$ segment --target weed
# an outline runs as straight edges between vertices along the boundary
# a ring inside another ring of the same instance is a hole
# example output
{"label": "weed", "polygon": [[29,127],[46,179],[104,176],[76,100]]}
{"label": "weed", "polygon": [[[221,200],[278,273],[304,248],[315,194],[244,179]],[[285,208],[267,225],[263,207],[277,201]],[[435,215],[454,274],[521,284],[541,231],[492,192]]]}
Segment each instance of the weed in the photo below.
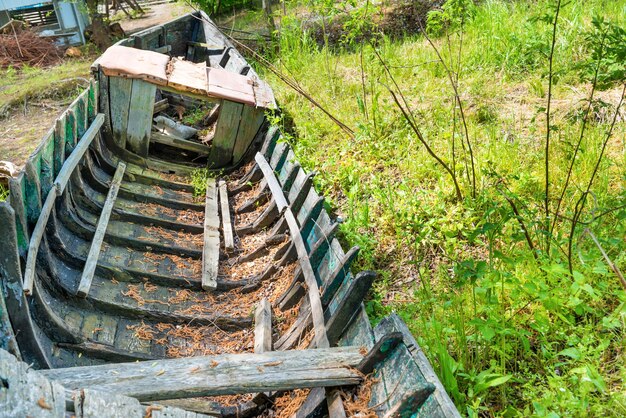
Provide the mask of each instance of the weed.
{"label": "weed", "polygon": [[5,201],[9,194],[9,189],[4,186],[5,185],[0,184],[0,201]]}
{"label": "weed", "polygon": [[[491,0],[475,3],[455,0],[430,17],[428,24],[433,45],[419,35],[396,41],[380,34],[373,46],[360,42],[357,24],[344,49],[314,42],[293,13],[281,18],[279,63],[301,87],[355,132],[349,139],[337,125],[270,73],[266,73],[287,113],[294,117],[295,135],[291,141],[303,166],[320,171],[315,180],[344,220],[341,238],[362,248],[357,268],[377,269],[382,273],[366,306],[374,321],[393,310],[403,317],[423,348],[459,409],[467,415],[528,416],[625,416],[626,397],[623,393],[626,296],[610,262],[623,271],[626,265],[625,144],[626,129],[619,106],[623,82],[623,28],[626,23],[626,0],[563,3],[555,29],[555,1]],[[407,119],[414,123],[432,151],[457,174],[463,198],[459,199],[449,173],[433,158]],[[392,86],[391,75],[398,85],[392,87],[407,114],[400,113],[386,86]],[[549,163],[548,228],[546,224],[545,160]],[[460,126],[459,99],[467,113],[467,132]],[[473,161],[461,147],[470,137],[473,148]],[[545,117],[548,90],[552,96],[549,125]],[[471,160],[475,163],[475,182],[462,180],[472,177]],[[544,142],[548,131],[551,138],[547,156]],[[602,47],[597,36],[606,33]],[[578,225],[571,234],[572,220]]]}

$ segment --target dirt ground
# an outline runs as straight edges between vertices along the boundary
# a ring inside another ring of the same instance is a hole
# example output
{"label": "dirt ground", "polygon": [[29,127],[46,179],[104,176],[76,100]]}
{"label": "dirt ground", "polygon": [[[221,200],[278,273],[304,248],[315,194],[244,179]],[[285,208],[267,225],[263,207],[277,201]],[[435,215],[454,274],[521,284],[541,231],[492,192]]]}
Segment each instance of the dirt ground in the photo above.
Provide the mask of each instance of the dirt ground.
{"label": "dirt ground", "polygon": [[195,11],[192,7],[186,4],[178,3],[166,3],[168,4],[153,5],[149,6],[145,15],[134,19],[129,19],[125,18],[119,22],[126,34],[129,35],[153,26],[164,23],[190,12]]}
{"label": "dirt ground", "polygon": [[53,128],[55,119],[60,116],[65,109],[65,107],[53,101],[47,102],[41,102],[37,104],[28,104],[20,109],[15,109],[8,118],[4,119],[0,125],[0,160],[11,161],[18,169],[22,168],[29,156],[35,149],[48,131]]}

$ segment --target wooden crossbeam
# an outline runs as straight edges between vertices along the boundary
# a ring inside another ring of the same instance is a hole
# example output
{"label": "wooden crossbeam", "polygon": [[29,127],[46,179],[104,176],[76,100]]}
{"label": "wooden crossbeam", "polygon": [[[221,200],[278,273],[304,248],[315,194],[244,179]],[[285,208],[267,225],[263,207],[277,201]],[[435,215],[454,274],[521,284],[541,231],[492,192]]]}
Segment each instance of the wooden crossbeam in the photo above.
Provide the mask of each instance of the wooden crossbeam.
{"label": "wooden crossbeam", "polygon": [[144,401],[238,394],[331,386],[356,385],[362,381],[361,374],[354,368],[364,359],[359,347],[339,347],[335,348],[283,351],[263,353],[228,354],[127,363],[42,370],[42,374],[49,379],[60,383],[66,388],[72,390],[85,389],[96,389],[112,393],[124,394]]}
{"label": "wooden crossbeam", "polygon": [[200,143],[180,138],[178,138],[158,132],[151,132],[150,142],[162,144],[181,149],[193,152],[203,156],[208,156],[210,153],[210,147]]}
{"label": "wooden crossbeam", "polygon": [[221,210],[222,226],[222,230],[224,238],[224,248],[228,251],[232,251],[234,248],[234,243],[233,230],[231,222],[230,210],[229,206],[227,186],[225,180],[220,180],[219,185],[220,206]]}
{"label": "wooden crossbeam", "polygon": [[97,114],[89,128],[83,135],[73,151],[64,163],[55,180],[54,186],[48,193],[37,222],[30,239],[23,284],[23,290],[26,295],[30,295],[33,289],[35,273],[35,266],[39,247],[45,231],[46,225],[56,200],[56,197],[62,195],[73,171],[81,160],[95,137],[98,133],[104,121],[104,114]]}
{"label": "wooden crossbeam", "polygon": [[214,178],[209,178],[207,182],[205,204],[204,235],[204,241],[202,263],[202,288],[205,290],[213,290],[217,288],[217,278],[219,263],[219,250],[220,242],[219,229],[218,198],[216,182]]}
{"label": "wooden crossbeam", "polygon": [[126,167],[125,162],[119,162],[100,216],[83,271],[77,292],[77,296],[86,297],[89,292],[97,264],[102,245],[112,210],[114,206],[121,183]]}

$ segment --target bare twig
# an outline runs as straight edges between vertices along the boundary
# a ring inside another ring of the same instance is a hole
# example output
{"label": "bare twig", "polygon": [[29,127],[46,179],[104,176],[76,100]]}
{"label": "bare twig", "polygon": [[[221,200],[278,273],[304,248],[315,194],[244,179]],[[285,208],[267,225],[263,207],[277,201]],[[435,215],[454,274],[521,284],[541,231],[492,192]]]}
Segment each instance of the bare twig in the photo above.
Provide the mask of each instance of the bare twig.
{"label": "bare twig", "polygon": [[408,123],[420,141],[424,146],[429,154],[438,162],[451,177],[453,181],[457,198],[458,200],[462,200],[462,195],[455,173],[433,150],[425,139],[413,116],[409,105],[399,86],[377,49],[372,44],[372,47],[376,55],[383,66],[387,74],[393,83],[403,103],[402,104],[393,90],[387,86],[385,86],[391,94],[394,101]]}
{"label": "bare twig", "polygon": [[551,243],[549,235],[550,229],[549,198],[549,159],[550,137],[551,132],[550,119],[553,79],[553,60],[556,41],[556,33],[559,13],[561,6],[561,0],[558,0],[556,6],[554,19],[552,27],[552,40],[549,58],[548,91],[546,114],[546,127],[545,160],[545,193],[544,200],[545,220],[546,242],[546,252],[549,257]]}
{"label": "bare twig", "polygon": [[528,245],[531,252],[536,261],[539,261],[537,253],[531,238],[529,232],[521,215],[520,214],[514,201],[505,194],[501,193],[502,195],[511,207],[520,226],[523,232]]}
{"label": "bare twig", "polygon": [[613,119],[602,146],[601,152],[597,160],[593,171],[586,188],[578,200],[575,207],[574,215],[572,220],[568,242],[568,259],[570,272],[573,272],[572,257],[572,251],[574,236],[579,219],[583,211],[587,197],[590,193],[594,181],[597,174],[607,146],[612,134],[620,112],[620,109],[624,101],[626,90],[626,84],[625,82],[621,95],[618,105],[617,105]]}
{"label": "bare twig", "polygon": [[465,138],[466,143],[467,143],[472,172],[472,196],[476,197],[476,179],[474,157],[473,150],[470,139],[463,107],[458,90],[458,77],[456,83],[453,76],[452,71],[446,63],[435,44],[430,38],[420,22],[419,24],[421,32],[435,52],[447,75],[454,92],[455,98],[459,108],[459,112],[464,130]]}
{"label": "bare twig", "polygon": [[575,148],[574,153],[571,159],[566,178],[561,194],[557,202],[557,207],[555,211],[555,215],[550,232],[551,235],[554,230],[559,216],[560,208],[570,181],[573,170],[573,167],[583,139],[589,116],[592,107],[593,99],[597,83],[600,65],[603,55],[603,48],[606,36],[606,30],[603,34],[600,45],[600,53],[598,54],[598,58],[596,66],[587,108],[583,119],[580,133],[577,144]]}
{"label": "bare twig", "polygon": [[585,228],[584,232],[588,234],[594,242],[598,248],[605,260],[609,266],[617,276],[623,289],[626,290],[626,280],[624,276],[616,264],[614,264],[608,255],[605,251],[596,237],[589,228]]}

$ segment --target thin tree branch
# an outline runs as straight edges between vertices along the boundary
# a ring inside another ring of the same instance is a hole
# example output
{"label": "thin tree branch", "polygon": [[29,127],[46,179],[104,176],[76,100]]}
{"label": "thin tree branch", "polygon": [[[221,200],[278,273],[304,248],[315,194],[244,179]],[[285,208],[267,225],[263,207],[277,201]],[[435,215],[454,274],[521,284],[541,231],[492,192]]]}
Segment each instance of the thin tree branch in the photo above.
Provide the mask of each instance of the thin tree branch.
{"label": "thin tree branch", "polygon": [[589,97],[589,101],[582,124],[581,130],[576,147],[569,166],[568,171],[564,185],[557,203],[557,207],[555,211],[555,216],[549,233],[552,234],[556,226],[556,224],[560,214],[560,208],[570,181],[576,158],[581,146],[590,113],[597,84],[600,65],[603,55],[603,48],[606,36],[606,32],[604,32],[600,44],[600,50],[593,80],[591,91]]}
{"label": "thin tree branch", "polygon": [[551,131],[550,118],[553,81],[553,62],[556,40],[556,34],[558,23],[558,18],[561,6],[561,0],[558,0],[555,11],[555,15],[552,27],[552,40],[549,58],[548,96],[547,98],[546,119],[546,127],[545,160],[545,195],[544,200],[545,220],[546,242],[546,252],[549,257],[550,251],[550,225],[549,202],[549,160],[550,138]]}

